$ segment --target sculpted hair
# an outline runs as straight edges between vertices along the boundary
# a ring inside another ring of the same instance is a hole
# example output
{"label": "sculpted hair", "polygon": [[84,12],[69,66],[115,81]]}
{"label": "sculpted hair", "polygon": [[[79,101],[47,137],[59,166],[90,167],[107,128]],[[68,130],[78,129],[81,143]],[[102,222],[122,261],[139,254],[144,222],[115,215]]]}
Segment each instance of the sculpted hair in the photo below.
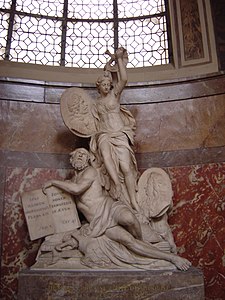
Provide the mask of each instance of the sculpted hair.
{"label": "sculpted hair", "polygon": [[111,74],[109,71],[104,71],[103,75],[102,75],[97,78],[96,85],[96,86],[99,91],[99,87],[102,81],[107,80],[109,80],[111,84],[111,89],[113,86],[112,82],[113,84],[113,82]]}
{"label": "sculpted hair", "polygon": [[78,148],[76,149],[70,153],[70,154],[71,157],[75,156],[75,155],[78,151],[82,151],[86,153],[88,158],[88,163],[90,160],[90,154],[88,150],[84,148]]}

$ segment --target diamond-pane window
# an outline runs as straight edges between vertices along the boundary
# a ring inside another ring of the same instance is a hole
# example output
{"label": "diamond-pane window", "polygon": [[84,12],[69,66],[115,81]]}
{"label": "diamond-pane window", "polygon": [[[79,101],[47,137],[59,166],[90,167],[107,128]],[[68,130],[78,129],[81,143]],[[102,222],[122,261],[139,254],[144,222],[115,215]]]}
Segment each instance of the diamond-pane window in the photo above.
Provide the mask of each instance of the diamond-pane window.
{"label": "diamond-pane window", "polygon": [[0,0],[0,8],[5,9],[9,9],[11,5],[11,0]]}
{"label": "diamond-pane window", "polygon": [[111,19],[114,17],[113,8],[113,1],[101,0],[84,0],[82,1],[68,0],[68,16],[69,18],[82,19],[91,19],[89,20],[98,19]]}
{"label": "diamond-pane window", "polygon": [[125,18],[138,17],[153,15],[163,13],[165,12],[165,1],[161,0],[140,0],[136,1],[128,0],[119,0],[117,1],[118,5],[118,17],[121,18]]}
{"label": "diamond-pane window", "polygon": [[[81,67],[86,67],[87,64],[92,68],[101,67],[104,62],[106,64],[106,60],[103,62],[101,57],[104,52],[101,51],[109,48],[113,53],[113,49],[111,45],[111,41],[113,40],[113,23],[104,23],[78,22],[76,23],[68,22],[68,27],[66,41],[67,41],[66,48],[66,56],[65,54],[66,62],[66,66],[72,66],[77,65]],[[92,55],[91,59],[86,58],[87,55]],[[81,62],[78,61],[81,60]]]}
{"label": "diamond-pane window", "polygon": [[141,67],[166,64],[170,62],[169,48],[170,44],[168,26],[167,0],[70,0],[0,0],[0,59],[28,63],[33,63],[47,65],[86,68],[102,68],[108,58],[104,51],[109,50],[112,54],[120,45],[127,49],[129,56],[128,67]]}
{"label": "diamond-pane window", "polygon": [[16,15],[14,21],[11,44],[10,60],[13,61],[35,63],[50,65],[59,65],[60,63],[61,45],[60,47],[61,39],[61,21],[49,19],[36,18],[28,16],[22,16]]}
{"label": "diamond-pane window", "polygon": [[0,59],[4,59],[6,50],[7,38],[8,27],[9,21],[9,14],[6,14],[0,13],[0,18],[1,16],[0,23]]}
{"label": "diamond-pane window", "polygon": [[28,14],[48,16],[62,17],[63,15],[64,0],[17,0],[16,3],[16,10],[22,12],[28,13]]}

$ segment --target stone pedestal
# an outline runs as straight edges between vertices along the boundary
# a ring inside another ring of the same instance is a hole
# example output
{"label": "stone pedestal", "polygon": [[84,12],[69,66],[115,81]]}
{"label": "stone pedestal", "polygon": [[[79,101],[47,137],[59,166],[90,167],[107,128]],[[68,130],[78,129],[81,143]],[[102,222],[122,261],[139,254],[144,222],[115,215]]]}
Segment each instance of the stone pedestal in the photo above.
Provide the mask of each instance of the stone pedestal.
{"label": "stone pedestal", "polygon": [[192,268],[186,272],[176,271],[103,271],[47,271],[28,270],[22,271],[19,275],[19,290],[18,299],[23,300],[49,299],[54,300],[62,299],[71,300],[112,300],[153,299],[171,299],[176,300],[181,299],[200,300],[204,300],[204,284],[202,272],[194,268]]}

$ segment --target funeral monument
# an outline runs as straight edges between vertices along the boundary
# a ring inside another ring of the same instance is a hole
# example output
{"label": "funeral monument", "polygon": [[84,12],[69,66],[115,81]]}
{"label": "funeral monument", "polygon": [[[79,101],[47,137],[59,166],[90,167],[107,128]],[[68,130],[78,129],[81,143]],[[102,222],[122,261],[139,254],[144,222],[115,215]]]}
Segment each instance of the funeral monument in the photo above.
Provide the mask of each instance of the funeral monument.
{"label": "funeral monument", "polygon": [[[61,111],[63,120],[66,126],[77,136],[90,139],[89,149],[79,148],[70,153],[70,162],[74,170],[74,175],[72,179],[62,181],[53,179],[45,184],[40,189],[22,194],[22,200],[31,240],[44,237],[35,262],[31,270],[46,271],[46,276],[55,270],[72,270],[80,273],[78,281],[87,280],[85,272],[90,272],[95,279],[110,276],[112,271],[121,272],[134,271],[137,277],[141,276],[150,279],[157,286],[150,274],[145,274],[146,270],[169,272],[167,274],[177,274],[176,270],[187,271],[192,264],[188,260],[177,255],[177,251],[171,230],[167,221],[167,215],[172,206],[172,188],[169,176],[162,168],[148,168],[140,177],[132,145],[134,141],[135,121],[130,111],[120,105],[120,96],[127,82],[126,66],[128,59],[127,51],[121,47],[113,54],[107,52],[110,56],[110,60],[105,66],[102,76],[97,79],[96,84],[100,96],[95,100],[82,88],[68,88],[61,97]],[[105,299],[91,288],[93,293],[93,298],[86,292],[74,299],[85,299],[88,294],[90,299]],[[162,287],[159,280],[157,292],[170,290],[171,281],[167,282],[167,287]],[[189,278],[200,278],[197,273],[190,275],[185,275]],[[128,298],[129,291],[124,290],[124,299]],[[103,270],[108,275],[101,275]],[[98,270],[93,276],[93,270]],[[114,282],[116,287],[119,282]]]}

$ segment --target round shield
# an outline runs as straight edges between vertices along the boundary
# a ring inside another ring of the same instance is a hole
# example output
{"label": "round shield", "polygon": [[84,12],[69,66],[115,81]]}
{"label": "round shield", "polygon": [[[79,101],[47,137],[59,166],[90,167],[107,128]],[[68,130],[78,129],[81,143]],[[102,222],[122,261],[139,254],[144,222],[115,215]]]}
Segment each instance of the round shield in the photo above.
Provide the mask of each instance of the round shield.
{"label": "round shield", "polygon": [[169,176],[163,169],[159,168],[150,168],[145,171],[141,176],[138,182],[138,192],[137,199],[138,203],[143,210],[147,218],[152,218],[159,217],[166,213],[169,208],[172,207],[172,198],[173,194],[171,182]]}
{"label": "round shield", "polygon": [[68,88],[62,95],[60,105],[62,117],[65,124],[69,129],[71,131],[76,135],[82,137],[89,137],[94,134],[96,130],[94,118],[92,114],[92,107],[93,101],[86,91],[80,88]]}

